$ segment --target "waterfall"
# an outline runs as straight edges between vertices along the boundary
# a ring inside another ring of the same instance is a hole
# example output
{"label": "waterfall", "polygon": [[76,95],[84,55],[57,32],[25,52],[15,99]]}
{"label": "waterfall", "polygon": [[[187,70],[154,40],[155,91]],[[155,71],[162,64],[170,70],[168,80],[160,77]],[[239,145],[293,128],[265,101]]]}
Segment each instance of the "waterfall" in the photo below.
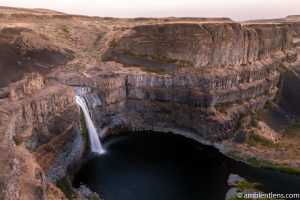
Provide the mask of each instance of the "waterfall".
{"label": "waterfall", "polygon": [[91,151],[100,154],[104,152],[103,147],[102,149],[101,143],[99,138],[95,127],[89,113],[88,107],[83,97],[79,96],[76,96],[76,101],[77,103],[81,108],[83,112],[86,124],[88,131],[89,139],[90,141]]}

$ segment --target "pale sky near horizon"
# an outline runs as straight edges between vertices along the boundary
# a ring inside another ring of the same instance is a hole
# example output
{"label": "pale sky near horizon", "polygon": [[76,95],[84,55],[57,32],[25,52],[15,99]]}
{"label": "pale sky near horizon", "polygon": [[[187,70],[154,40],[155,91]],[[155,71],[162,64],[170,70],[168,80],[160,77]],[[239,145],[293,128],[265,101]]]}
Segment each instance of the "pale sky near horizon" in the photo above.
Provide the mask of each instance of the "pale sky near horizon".
{"label": "pale sky near horizon", "polygon": [[0,0],[0,6],[6,6],[32,8],[44,8],[51,9],[68,13],[95,16],[126,17],[167,17],[171,16],[182,17],[229,17],[235,20],[262,19],[265,18],[277,18],[284,17],[288,15],[293,15],[300,14],[300,0],[154,0],[150,1],[132,0]]}

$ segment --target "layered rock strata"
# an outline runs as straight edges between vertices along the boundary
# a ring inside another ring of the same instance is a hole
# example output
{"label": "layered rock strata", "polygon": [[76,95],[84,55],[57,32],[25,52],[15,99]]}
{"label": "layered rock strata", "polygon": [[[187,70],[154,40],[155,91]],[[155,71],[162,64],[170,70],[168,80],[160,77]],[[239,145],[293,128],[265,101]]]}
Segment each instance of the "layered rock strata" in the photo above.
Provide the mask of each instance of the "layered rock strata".
{"label": "layered rock strata", "polygon": [[290,49],[292,38],[290,25],[284,24],[242,25],[238,23],[172,23],[168,24],[140,25],[124,31],[120,31],[120,36],[113,41],[111,50],[120,53],[123,51],[129,51],[141,56],[145,55],[154,56],[162,56],[174,60],[190,62],[195,68],[220,68],[228,66],[236,66],[250,64],[269,56],[273,55],[278,52],[283,52]]}
{"label": "layered rock strata", "polygon": [[[0,158],[0,199],[50,199],[58,193],[53,185],[68,172],[80,157],[84,143],[79,124],[80,112],[74,100],[73,87],[85,88],[81,94],[86,98],[94,121],[102,137],[125,130],[146,130],[169,131],[202,141],[215,142],[230,138],[238,128],[241,116],[264,107],[266,103],[276,97],[281,76],[280,67],[285,62],[294,63],[298,58],[298,51],[292,44],[292,35],[297,35],[297,27],[286,22],[265,24],[237,23],[227,19],[139,19],[127,20],[92,18],[59,14],[52,14],[47,16],[39,15],[36,20],[74,20],[74,26],[63,26],[57,29],[52,40],[58,35],[59,41],[64,41],[78,51],[72,63],[65,63],[73,58],[73,52],[57,45],[36,30],[12,28],[2,28],[0,35],[0,51],[9,47],[13,53],[2,66],[6,66],[17,58],[21,63],[13,63],[18,71],[24,62],[28,67],[32,63],[38,64],[25,72],[34,70],[42,65],[51,68],[62,65],[61,69],[57,68],[48,75],[44,81],[38,74],[28,76],[23,80],[0,90],[0,150],[2,154]],[[83,31],[76,24],[83,19],[85,27],[93,27]],[[17,20],[18,15],[4,14],[7,20]],[[41,56],[46,49],[46,55],[52,55],[50,61]],[[1,84],[6,85],[17,77],[10,77]],[[98,33],[85,34],[92,30],[103,31]],[[36,17],[26,14],[26,20]],[[34,58],[38,57],[42,60],[31,60],[26,57]],[[25,71],[17,72],[18,79]],[[93,26],[97,20],[102,22]],[[106,27],[109,23],[114,24]],[[36,35],[38,40],[34,41]]]}
{"label": "layered rock strata", "polygon": [[[103,54],[104,58],[121,63],[126,67],[131,67],[120,58],[125,55],[132,60],[137,59],[149,60],[164,65],[171,63],[178,64],[179,68],[170,73],[152,73],[131,71],[125,72],[115,72],[113,77],[105,77],[101,75],[91,77],[89,82],[82,84],[92,88],[91,92],[85,95],[90,100],[90,104],[94,104],[90,95],[95,96],[95,93],[101,100],[102,104],[92,108],[95,120],[98,125],[99,129],[119,127],[132,130],[154,130],[193,133],[195,137],[200,137],[210,141],[222,140],[232,136],[239,120],[240,116],[256,109],[262,108],[266,102],[275,98],[280,77],[279,66],[284,62],[293,62],[297,61],[298,53],[292,47],[292,33],[290,24],[249,24],[227,23],[211,23],[171,23],[148,25],[141,25],[117,31],[116,36],[110,41],[108,50]],[[186,66],[181,66],[179,61],[191,64]],[[143,65],[137,67],[143,69]],[[76,85],[76,81],[70,84]]]}
{"label": "layered rock strata", "polygon": [[[0,104],[0,128],[1,132],[0,137],[2,154],[1,159],[0,180],[0,199],[47,199],[46,189],[48,185],[48,180],[54,183],[65,176],[69,168],[76,163],[82,150],[83,143],[78,124],[79,119],[78,108],[74,100],[74,94],[72,88],[65,86],[48,86],[44,85],[41,76],[34,74],[28,76],[26,79],[14,84],[10,85],[10,98]],[[33,153],[39,151],[34,155]]]}

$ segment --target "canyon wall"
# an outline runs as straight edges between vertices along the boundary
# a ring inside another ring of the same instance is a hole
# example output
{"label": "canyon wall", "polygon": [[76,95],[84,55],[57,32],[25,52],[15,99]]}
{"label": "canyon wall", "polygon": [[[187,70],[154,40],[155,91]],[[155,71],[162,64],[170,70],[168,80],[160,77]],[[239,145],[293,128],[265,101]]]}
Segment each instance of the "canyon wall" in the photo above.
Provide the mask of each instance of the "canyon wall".
{"label": "canyon wall", "polygon": [[47,190],[49,182],[55,183],[66,175],[67,171],[77,162],[82,151],[83,143],[78,123],[79,121],[79,111],[74,98],[74,94],[72,88],[65,86],[45,86],[40,75],[34,74],[27,76],[26,79],[10,85],[10,99],[2,100],[0,107],[0,127],[1,133],[0,137],[2,154],[1,159],[0,180],[0,199],[47,199]]}
{"label": "canyon wall", "polygon": [[[203,138],[208,141],[216,141],[230,138],[236,129],[241,115],[264,107],[265,103],[275,98],[277,94],[280,77],[279,66],[285,62],[293,62],[297,61],[298,53],[292,47],[292,33],[290,24],[250,24],[228,23],[208,23],[170,23],[147,25],[140,25],[116,31],[116,36],[112,39],[104,57],[111,56],[110,60],[121,63],[126,67],[131,66],[114,56],[124,54],[133,59],[151,60],[166,65],[170,62],[183,61],[191,63],[182,70],[175,70],[171,73],[155,73],[132,71],[117,73],[113,77],[105,78],[95,75],[92,79],[99,81],[91,85],[92,93],[100,98],[102,103],[92,108],[95,121],[101,130],[113,129],[117,127],[127,130],[152,130],[180,132],[186,134],[192,133],[193,137]],[[152,59],[156,54],[161,59]],[[143,65],[134,66],[143,70]],[[90,94],[86,94],[87,99],[91,99]]]}
{"label": "canyon wall", "polygon": [[[38,74],[25,77],[25,80],[12,84],[0,91],[0,147],[3,156],[0,157],[0,199],[46,199],[49,194],[50,183],[57,183],[76,163],[82,154],[85,142],[80,125],[80,113],[75,101],[73,88],[79,87],[88,103],[92,117],[102,137],[123,131],[152,130],[177,133],[200,141],[213,143],[232,137],[238,128],[241,116],[264,107],[266,103],[276,97],[281,77],[280,66],[287,62],[294,63],[298,58],[298,50],[293,47],[291,26],[287,23],[279,24],[242,24],[229,21],[231,20],[212,22],[208,20],[201,23],[196,20],[181,22],[147,20],[153,24],[141,25],[131,24],[127,27],[112,28],[99,43],[93,43],[94,50],[79,52],[71,64],[58,68],[54,67],[73,59],[73,52],[63,49],[53,47],[51,42],[39,34],[39,41],[45,42],[47,49],[56,49],[60,56],[64,55],[62,61],[48,64],[56,69],[46,76],[45,80]],[[29,30],[9,29],[2,29],[0,34],[6,41],[0,44],[12,48],[16,53],[25,48],[26,52],[19,55],[24,59],[30,49],[33,38],[37,33]],[[131,65],[119,59],[121,54],[131,61],[139,60],[141,65]],[[14,43],[7,44],[7,33],[11,33],[14,37],[8,39]],[[167,66],[170,70],[157,70],[156,66]],[[101,57],[110,59],[101,61],[96,60]],[[2,85],[5,85],[13,79],[9,79]],[[93,56],[98,58],[91,61]]]}
{"label": "canyon wall", "polygon": [[[223,86],[223,90],[219,89],[219,93],[214,93],[210,90],[207,91],[203,90],[203,79],[193,76],[175,76],[148,74],[117,74],[113,77],[108,78],[98,77],[98,83],[91,87],[91,90],[84,95],[88,102],[95,122],[99,130],[111,132],[111,133],[129,130],[147,130],[170,131],[210,141],[217,141],[231,137],[234,132],[236,125],[240,115],[251,110],[262,108],[267,101],[273,99],[276,95],[277,90],[276,85],[279,79],[279,74],[275,71],[272,80],[264,82],[262,81],[255,82],[251,87],[232,88]],[[223,106],[228,107],[228,112],[217,110]],[[216,88],[216,83],[212,82],[209,88]],[[100,99],[100,104],[96,103],[95,99]],[[230,79],[224,78],[223,82],[230,81]],[[249,77],[254,78],[255,73]]]}
{"label": "canyon wall", "polygon": [[242,25],[238,23],[208,23],[176,23],[164,24],[144,25],[136,26],[128,30],[121,32],[122,37],[116,39],[113,45],[117,51],[128,50],[140,55],[161,56],[176,60],[189,62],[196,68],[204,68],[202,67],[217,68],[233,65],[245,65],[263,59],[264,57],[273,55],[278,52],[282,52],[290,49],[292,37],[290,25],[284,24]]}

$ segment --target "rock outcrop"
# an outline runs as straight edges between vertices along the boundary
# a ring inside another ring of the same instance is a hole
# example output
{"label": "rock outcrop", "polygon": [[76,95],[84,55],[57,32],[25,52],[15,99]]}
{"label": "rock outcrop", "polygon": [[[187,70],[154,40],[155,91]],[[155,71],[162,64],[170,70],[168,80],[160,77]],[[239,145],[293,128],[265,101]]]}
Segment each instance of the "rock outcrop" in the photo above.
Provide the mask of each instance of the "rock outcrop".
{"label": "rock outcrop", "polygon": [[121,53],[125,50],[130,51],[138,55],[161,56],[174,60],[190,62],[196,68],[201,68],[206,67],[213,68],[217,68],[229,66],[245,65],[275,54],[277,52],[282,52],[290,49],[292,39],[290,26],[285,24],[243,25],[236,23],[174,23],[172,24],[166,24],[144,25],[137,26],[119,33],[122,37],[116,39],[113,44],[113,51],[117,51]]}
{"label": "rock outcrop", "polygon": [[12,101],[31,95],[38,90],[42,89],[44,86],[43,78],[40,74],[36,73],[31,73],[33,74],[30,74],[23,80],[22,81],[11,84],[10,83],[9,90],[9,96]]}
{"label": "rock outcrop", "polygon": [[[2,164],[0,171],[1,180],[0,187],[0,199],[47,199],[46,189],[48,184],[48,180],[55,183],[66,175],[68,169],[73,166],[78,160],[82,151],[83,143],[78,123],[79,119],[78,108],[75,102],[74,95],[72,88],[64,86],[44,86],[42,78],[36,74],[30,74],[26,79],[14,84],[10,85],[10,95],[12,98],[0,105],[0,127],[1,133],[0,137],[2,154],[1,158]],[[38,153],[32,154],[39,149]],[[47,149],[46,153],[44,149]]]}

